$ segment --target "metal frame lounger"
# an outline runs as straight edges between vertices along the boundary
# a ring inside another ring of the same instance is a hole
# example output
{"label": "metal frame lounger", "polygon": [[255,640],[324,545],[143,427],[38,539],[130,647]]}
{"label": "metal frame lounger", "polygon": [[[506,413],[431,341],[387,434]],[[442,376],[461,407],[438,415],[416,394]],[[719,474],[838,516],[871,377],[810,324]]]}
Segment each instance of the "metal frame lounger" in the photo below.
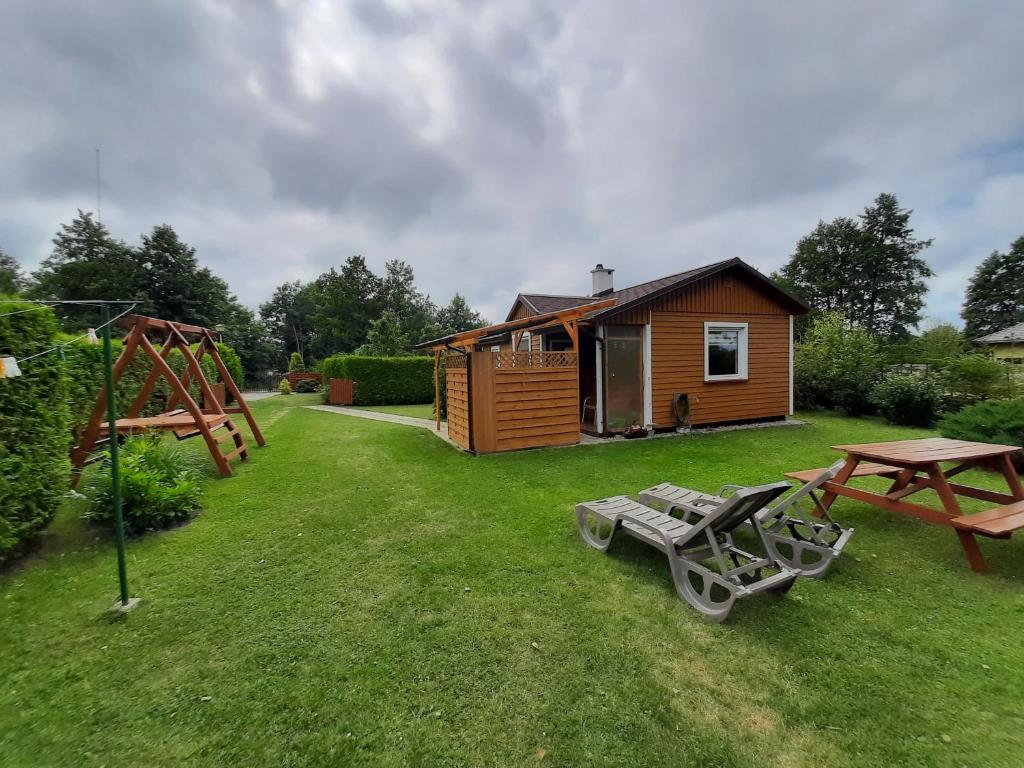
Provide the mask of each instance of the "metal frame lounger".
{"label": "metal frame lounger", "polygon": [[[727,617],[736,599],[767,591],[782,595],[792,586],[799,573],[769,558],[757,557],[736,547],[729,534],[790,487],[788,483],[779,483],[739,490],[692,525],[622,496],[581,503],[575,507],[582,539],[595,549],[606,551],[619,529],[663,552],[668,558],[675,586],[680,598],[714,621],[722,622]],[[761,528],[755,525],[766,551],[770,551]],[[604,538],[600,535],[603,523],[612,528]],[[591,515],[595,518],[595,530],[591,529]],[[776,572],[765,575],[766,570]]]}
{"label": "metal frame lounger", "polygon": [[[842,528],[823,510],[814,492],[837,475],[843,464],[841,460],[826,469],[793,493],[773,506],[766,506],[750,520],[755,529],[762,528],[769,556],[808,577],[820,578],[840,555],[853,533],[853,528]],[[681,513],[683,522],[690,522],[691,517],[705,515],[725,502],[733,494],[746,487],[738,485],[723,485],[716,495],[705,494],[668,483],[664,483],[642,490],[639,495],[640,502],[646,505],[662,505],[668,514]],[[800,503],[808,498],[818,510],[825,513],[825,521],[814,521],[801,510]]]}

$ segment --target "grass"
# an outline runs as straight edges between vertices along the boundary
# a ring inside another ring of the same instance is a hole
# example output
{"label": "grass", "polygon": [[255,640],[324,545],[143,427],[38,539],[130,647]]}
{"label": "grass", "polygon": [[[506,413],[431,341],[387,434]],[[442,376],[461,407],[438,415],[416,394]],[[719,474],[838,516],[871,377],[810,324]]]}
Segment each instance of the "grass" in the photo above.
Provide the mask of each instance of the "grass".
{"label": "grass", "polygon": [[[708,491],[727,481],[752,483],[777,478],[783,470],[826,465],[833,457],[829,444],[927,435],[871,421],[812,415],[813,425],[472,458],[423,431],[300,408],[319,397],[297,395],[253,404],[270,442],[230,479],[209,481],[203,515],[184,527],[129,543],[129,576],[142,605],[122,622],[100,618],[117,591],[113,548],[65,513],[51,530],[42,552],[0,578],[0,765],[9,766],[513,766],[1017,766],[1024,751],[1024,539],[981,542],[993,571],[979,576],[968,569],[952,532],[840,499],[833,512],[858,530],[839,565],[822,581],[800,581],[786,598],[742,600],[726,625],[711,625],[677,599],[663,557],[628,540],[602,555],[580,544],[571,505],[670,478]],[[971,478],[994,487],[996,477]]]}
{"label": "grass", "polygon": [[426,404],[398,405],[352,406],[359,409],[415,418],[433,420],[434,416],[432,403]]}

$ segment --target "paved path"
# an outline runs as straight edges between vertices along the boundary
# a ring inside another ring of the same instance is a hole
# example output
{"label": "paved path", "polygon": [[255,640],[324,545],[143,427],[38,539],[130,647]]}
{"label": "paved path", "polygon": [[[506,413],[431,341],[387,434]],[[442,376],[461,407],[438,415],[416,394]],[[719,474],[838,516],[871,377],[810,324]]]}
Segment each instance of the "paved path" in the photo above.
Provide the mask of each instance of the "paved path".
{"label": "paved path", "polygon": [[305,406],[310,409],[341,414],[354,417],[398,424],[426,429],[455,447],[463,450],[448,438],[447,422],[442,422],[439,430],[435,429],[435,422],[432,420],[353,408],[342,406],[318,405]]}
{"label": "paved path", "polygon": [[249,392],[251,393],[242,392],[247,402],[251,402],[279,395],[277,392]]}

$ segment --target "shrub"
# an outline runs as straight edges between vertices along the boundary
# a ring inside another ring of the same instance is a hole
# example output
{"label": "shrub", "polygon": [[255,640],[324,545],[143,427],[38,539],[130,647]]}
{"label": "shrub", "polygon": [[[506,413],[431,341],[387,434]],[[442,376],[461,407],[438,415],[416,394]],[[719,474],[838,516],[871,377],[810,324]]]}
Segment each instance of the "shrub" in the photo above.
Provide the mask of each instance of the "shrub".
{"label": "shrub", "polygon": [[943,385],[951,400],[957,407],[995,398],[1005,398],[1010,395],[1013,382],[1007,365],[984,355],[972,354],[957,358],[948,364],[943,375]]}
{"label": "shrub", "polygon": [[[182,444],[161,440],[159,435],[130,438],[121,446],[119,468],[122,509],[126,532],[136,536],[147,530],[165,528],[192,519],[201,509],[201,489],[197,455]],[[112,528],[114,521],[110,469],[105,461],[102,470],[90,476],[86,489],[88,504],[84,517],[94,523]]]}
{"label": "shrub", "polygon": [[287,379],[282,379],[279,384],[278,389],[279,393],[283,395],[289,395],[293,392],[290,384]]}
{"label": "shrub", "polygon": [[321,362],[321,371],[326,382],[333,378],[347,378],[353,380],[353,398],[356,405],[413,404],[431,402],[434,396],[433,359],[427,356],[369,357],[352,355],[336,355]]}
{"label": "shrub", "polygon": [[803,342],[797,346],[794,367],[795,396],[799,407],[840,408],[852,415],[859,415],[871,409],[870,392],[880,376],[882,361],[877,338],[864,328],[846,328],[846,321],[840,313],[830,312],[815,317],[807,331]]}
{"label": "shrub", "polygon": [[[103,346],[88,344],[83,339],[64,348],[65,366],[68,380],[71,426],[79,430],[88,420],[103,382]],[[138,350],[115,387],[116,408],[119,415],[125,414],[152,368],[151,360]],[[142,413],[145,417],[164,412],[171,390],[165,379],[161,377]],[[240,361],[230,346],[218,344],[218,348],[231,375],[236,376],[235,365],[241,370]],[[187,370],[186,360],[178,349],[167,357],[168,364],[180,378]],[[199,362],[205,377],[212,383],[222,381],[211,358],[206,356]],[[201,399],[200,386],[193,380],[189,387],[190,394],[198,403]],[[115,361],[123,349],[123,341],[115,339],[112,343],[112,353]],[[75,336],[60,336],[61,341],[71,341]]]}
{"label": "shrub", "polygon": [[[945,416],[938,425],[939,432],[945,437],[969,441],[1018,446],[1024,446],[1024,398],[1012,400],[994,400],[982,402],[965,408],[957,413]],[[1020,468],[1021,462],[1019,456],[1016,460]]]}
{"label": "shrub", "polygon": [[289,373],[296,372],[304,372],[306,368],[301,355],[297,352],[292,352],[289,359],[288,370]]}
{"label": "shrub", "polygon": [[[70,477],[67,393],[61,358],[56,352],[22,363],[20,377],[0,379],[0,564],[14,556],[50,523],[56,513]],[[53,347],[58,327],[56,317],[50,309],[30,306],[0,300],[0,315],[12,312],[20,313],[0,318],[0,356],[26,357]]]}
{"label": "shrub", "polygon": [[911,374],[889,373],[874,386],[870,395],[871,402],[876,406],[879,412],[890,423],[899,425],[928,427],[934,424],[940,409],[942,398],[939,388],[931,377]]}
{"label": "shrub", "polygon": [[320,382],[315,379],[300,379],[293,390],[297,393],[312,393],[319,392],[321,388]]}
{"label": "shrub", "polygon": [[[216,346],[228,372],[235,384],[240,388],[244,385],[244,371],[241,359],[235,350],[230,345],[217,341]],[[211,382],[216,381],[224,381],[218,372],[215,379],[210,379]],[[228,401],[234,400],[232,394],[228,390],[226,393]]]}

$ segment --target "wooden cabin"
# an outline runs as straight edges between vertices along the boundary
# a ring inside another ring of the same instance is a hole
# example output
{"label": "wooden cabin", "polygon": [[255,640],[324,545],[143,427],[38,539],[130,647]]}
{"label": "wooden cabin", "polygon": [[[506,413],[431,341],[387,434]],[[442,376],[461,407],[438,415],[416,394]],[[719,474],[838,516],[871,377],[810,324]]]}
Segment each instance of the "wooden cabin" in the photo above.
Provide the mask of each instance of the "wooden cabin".
{"label": "wooden cabin", "polygon": [[607,437],[637,426],[658,430],[784,419],[793,409],[793,318],[809,311],[806,306],[741,259],[730,259],[619,290],[613,287],[613,271],[599,264],[592,272],[591,296],[518,294],[504,323],[428,342],[438,360],[445,354],[450,437],[468,450],[486,452],[579,442],[580,432]]}

